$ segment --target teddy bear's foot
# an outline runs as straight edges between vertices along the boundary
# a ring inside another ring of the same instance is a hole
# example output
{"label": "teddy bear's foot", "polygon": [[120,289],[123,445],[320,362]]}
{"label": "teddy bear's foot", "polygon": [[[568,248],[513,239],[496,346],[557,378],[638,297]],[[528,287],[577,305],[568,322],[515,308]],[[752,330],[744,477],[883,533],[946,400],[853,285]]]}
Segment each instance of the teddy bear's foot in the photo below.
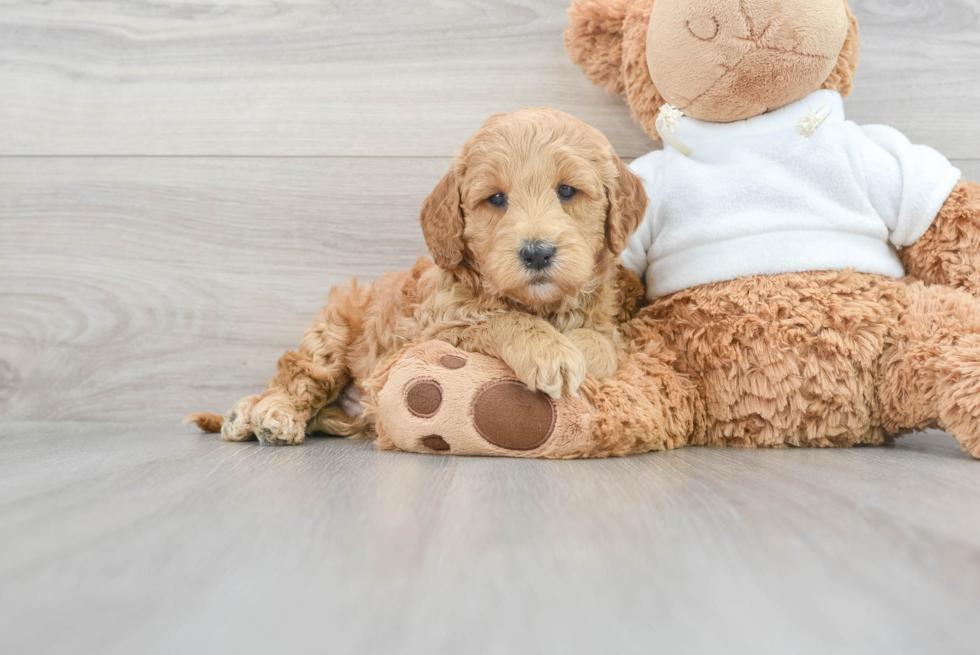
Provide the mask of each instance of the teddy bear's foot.
{"label": "teddy bear's foot", "polygon": [[957,437],[964,451],[980,459],[980,300],[963,291],[938,285],[928,286],[917,283],[906,288],[910,301],[889,336],[889,344],[882,356],[883,379],[879,389],[885,428],[892,432],[901,432],[935,425]]}
{"label": "teddy bear's foot", "polygon": [[976,458],[980,458],[980,334],[970,334],[961,338],[941,359],[938,366],[937,386],[943,391],[936,396],[940,407],[940,426],[958,439],[963,449]]}
{"label": "teddy bear's foot", "polygon": [[552,399],[542,392],[532,392],[499,360],[483,355],[461,351],[443,342],[433,341],[416,346],[400,355],[397,362],[385,372],[385,379],[376,399],[378,447],[430,454],[481,455],[535,458],[564,458],[580,456],[591,436],[592,408],[583,398]]}

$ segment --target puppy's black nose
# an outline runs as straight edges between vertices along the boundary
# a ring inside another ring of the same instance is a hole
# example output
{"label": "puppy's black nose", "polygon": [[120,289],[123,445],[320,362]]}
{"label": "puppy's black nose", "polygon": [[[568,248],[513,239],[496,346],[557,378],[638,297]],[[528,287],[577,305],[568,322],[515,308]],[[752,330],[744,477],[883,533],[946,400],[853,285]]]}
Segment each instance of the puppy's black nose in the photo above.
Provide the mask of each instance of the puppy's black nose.
{"label": "puppy's black nose", "polygon": [[524,266],[530,270],[539,271],[543,270],[552,265],[557,250],[555,246],[538,241],[531,241],[525,243],[519,254],[521,260]]}

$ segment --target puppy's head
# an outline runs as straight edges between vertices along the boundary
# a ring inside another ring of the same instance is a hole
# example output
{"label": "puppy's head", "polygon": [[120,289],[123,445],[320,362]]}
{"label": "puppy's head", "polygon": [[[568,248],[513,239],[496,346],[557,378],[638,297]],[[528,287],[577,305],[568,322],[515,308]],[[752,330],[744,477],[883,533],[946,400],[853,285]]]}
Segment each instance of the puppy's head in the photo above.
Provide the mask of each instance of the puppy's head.
{"label": "puppy's head", "polygon": [[599,131],[566,114],[550,109],[527,109],[518,112],[494,115],[464,144],[448,172],[422,206],[421,224],[428,246],[438,266],[448,270],[466,269],[480,275],[485,290],[530,306],[546,305],[579,294],[605,265],[624,250],[629,238],[642,221],[647,199],[641,181],[625,166]]}

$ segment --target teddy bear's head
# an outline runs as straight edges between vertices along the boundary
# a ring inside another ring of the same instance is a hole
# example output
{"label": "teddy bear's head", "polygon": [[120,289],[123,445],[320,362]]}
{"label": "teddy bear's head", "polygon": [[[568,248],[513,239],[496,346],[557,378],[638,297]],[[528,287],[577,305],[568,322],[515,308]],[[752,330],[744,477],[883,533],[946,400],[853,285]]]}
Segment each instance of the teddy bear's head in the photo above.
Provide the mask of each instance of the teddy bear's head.
{"label": "teddy bear's head", "polygon": [[791,103],[819,89],[834,89],[845,95],[850,92],[859,52],[858,25],[845,0],[580,0],[569,9],[571,23],[565,30],[566,47],[573,61],[581,67],[592,82],[616,93],[625,93],[634,118],[652,137],[657,138],[656,120],[660,107],[667,101],[695,119],[716,122],[728,122],[750,118]]}

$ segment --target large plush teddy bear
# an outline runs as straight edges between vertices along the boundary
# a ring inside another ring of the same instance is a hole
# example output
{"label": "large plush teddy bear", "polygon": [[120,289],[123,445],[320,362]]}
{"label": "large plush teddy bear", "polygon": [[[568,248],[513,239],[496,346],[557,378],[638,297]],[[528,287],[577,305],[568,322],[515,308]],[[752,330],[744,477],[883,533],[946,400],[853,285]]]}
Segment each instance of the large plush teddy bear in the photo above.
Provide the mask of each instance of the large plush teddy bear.
{"label": "large plush teddy bear", "polygon": [[980,244],[980,186],[966,181],[941,155],[884,126],[859,126],[845,119],[841,97],[849,93],[858,58],[858,25],[844,0],[582,0],[572,7],[565,45],[592,82],[625,96],[636,122],[666,146],[634,162],[633,170],[644,179],[651,202],[645,219],[623,261],[645,278],[649,305],[623,328],[632,344],[614,378],[586,381],[579,397],[555,401],[526,390],[500,362],[436,342],[415,345],[394,358],[369,387],[368,410],[377,421],[379,446],[417,452],[566,458],[611,456],[690,445],[767,447],[881,444],[892,435],[935,426],[954,434],[967,452],[980,457]]}

